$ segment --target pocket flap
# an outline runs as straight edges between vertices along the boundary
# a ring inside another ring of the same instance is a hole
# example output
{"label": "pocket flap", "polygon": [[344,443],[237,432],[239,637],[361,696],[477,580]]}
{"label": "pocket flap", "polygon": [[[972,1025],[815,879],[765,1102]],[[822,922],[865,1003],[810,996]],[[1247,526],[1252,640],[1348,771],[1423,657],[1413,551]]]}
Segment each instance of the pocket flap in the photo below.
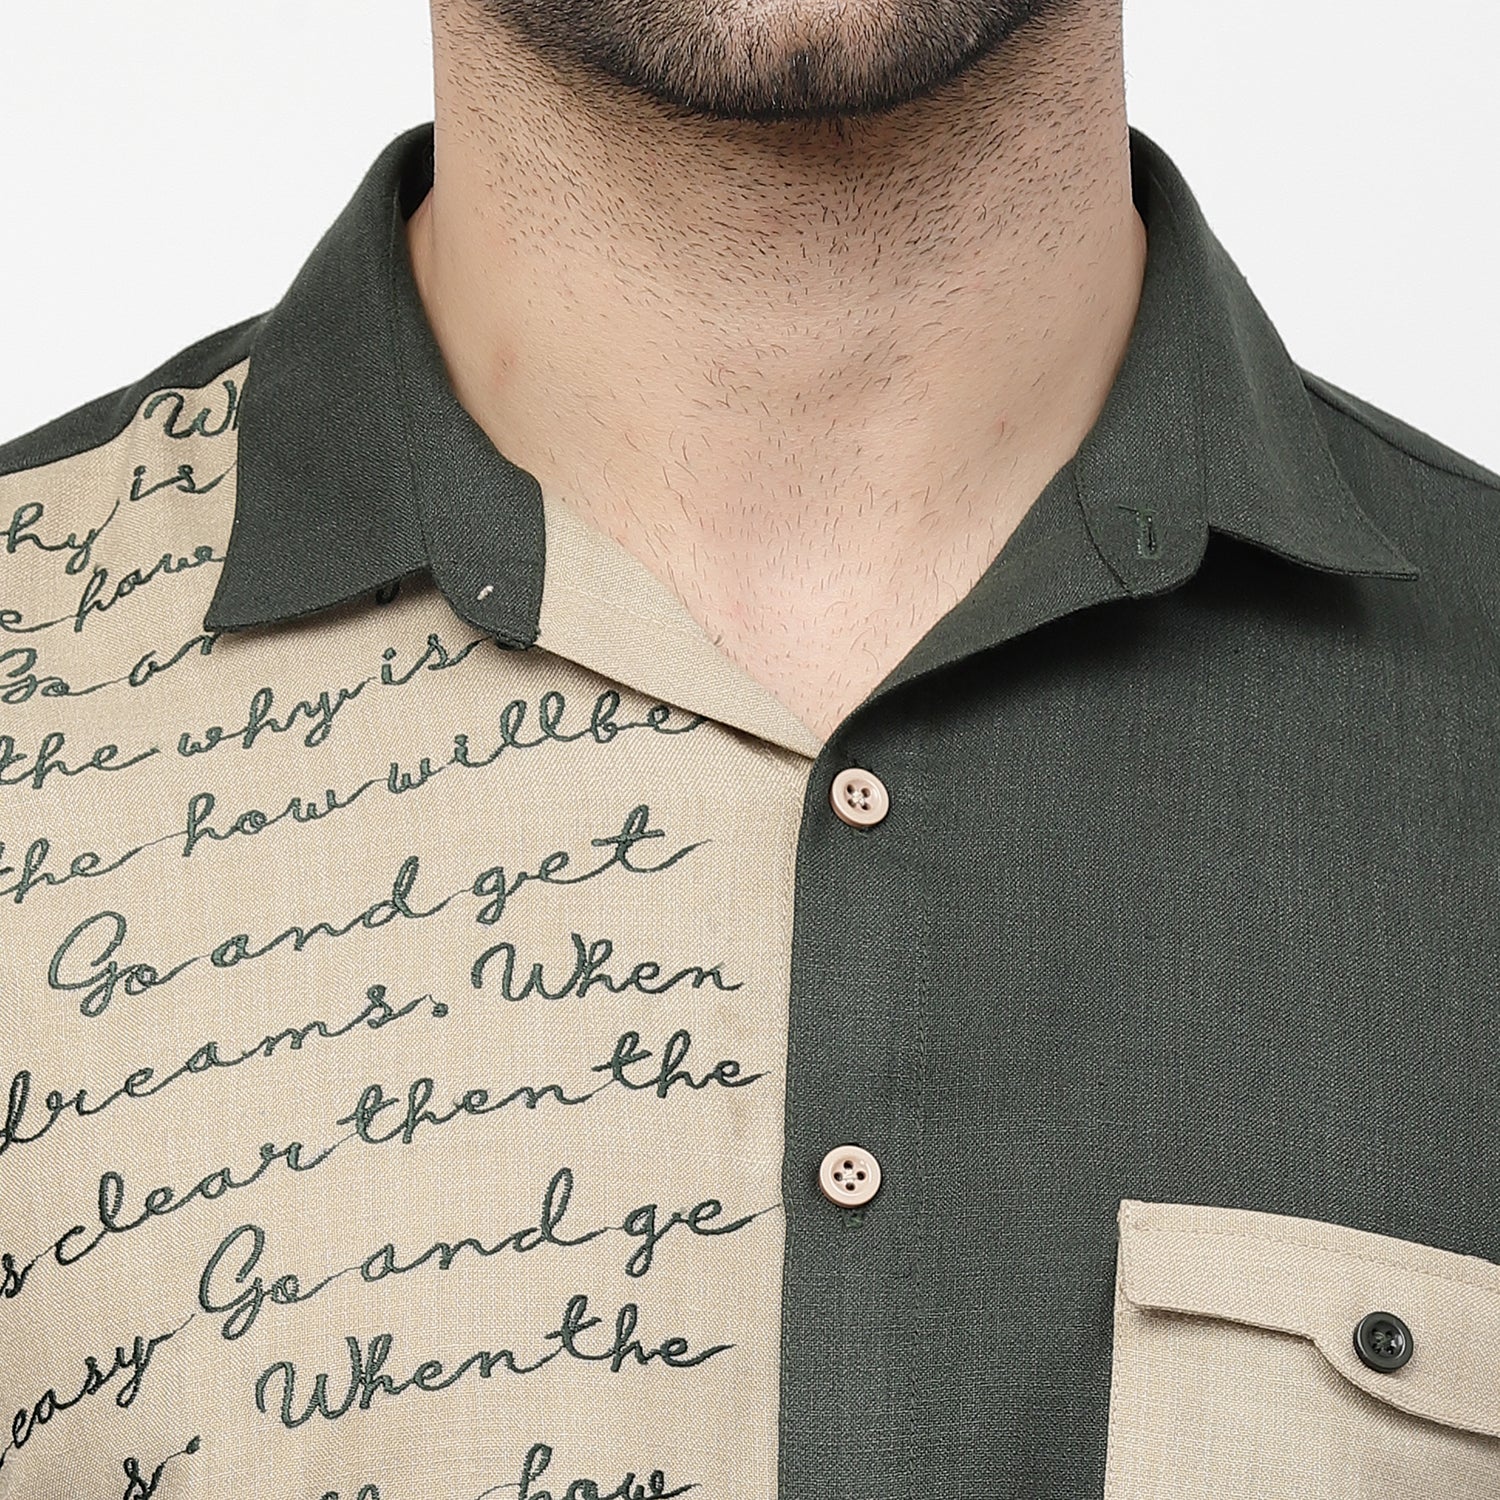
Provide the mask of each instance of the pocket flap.
{"label": "pocket flap", "polygon": [[[1307,1338],[1342,1376],[1371,1396],[1408,1413],[1476,1433],[1500,1437],[1500,1263],[1323,1221],[1248,1210],[1122,1199],[1118,1215],[1120,1292],[1137,1307],[1223,1319]],[[1355,1352],[1354,1329],[1372,1311],[1395,1313],[1412,1332],[1412,1355],[1403,1367],[1387,1373],[1368,1367]]]}

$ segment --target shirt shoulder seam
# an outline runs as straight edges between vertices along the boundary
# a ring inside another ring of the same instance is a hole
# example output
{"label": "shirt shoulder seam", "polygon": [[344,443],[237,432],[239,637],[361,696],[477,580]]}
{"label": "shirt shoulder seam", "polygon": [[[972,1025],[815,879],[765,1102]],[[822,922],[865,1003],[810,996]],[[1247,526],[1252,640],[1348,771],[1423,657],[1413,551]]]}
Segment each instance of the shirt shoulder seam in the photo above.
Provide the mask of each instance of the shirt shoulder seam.
{"label": "shirt shoulder seam", "polygon": [[1304,388],[1326,407],[1350,419],[1384,444],[1429,469],[1477,484],[1494,494],[1500,495],[1500,478],[1475,461],[1459,454],[1457,463],[1445,460],[1441,455],[1421,452],[1409,441],[1402,438],[1399,433],[1376,422],[1354,396],[1307,370],[1299,370]]}
{"label": "shirt shoulder seam", "polygon": [[135,381],[84,402],[0,444],[0,478],[25,473],[96,450],[118,439],[126,431],[149,396],[174,387],[202,386],[242,362],[251,352],[264,312],[217,331],[176,352],[155,369]]}

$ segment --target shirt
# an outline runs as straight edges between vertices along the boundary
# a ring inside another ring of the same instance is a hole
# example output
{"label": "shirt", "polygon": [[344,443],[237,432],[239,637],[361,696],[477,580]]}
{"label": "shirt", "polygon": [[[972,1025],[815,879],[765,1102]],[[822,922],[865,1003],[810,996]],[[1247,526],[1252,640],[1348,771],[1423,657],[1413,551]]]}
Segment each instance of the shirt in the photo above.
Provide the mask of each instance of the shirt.
{"label": "shirt", "polygon": [[145,376],[0,449],[0,983],[10,1080],[0,1153],[0,1493],[13,1500],[82,1496],[790,1500],[1445,1496],[1500,1494],[1500,859],[1500,477],[1295,363],[1163,149],[1131,129],[1132,192],[1149,237],[1141,307],[1098,421],[979,579],[823,742],[727,658],[652,573],[500,453],[455,399],[415,288],[402,227],[433,181],[431,123],[390,142],[276,307],[197,342]]}

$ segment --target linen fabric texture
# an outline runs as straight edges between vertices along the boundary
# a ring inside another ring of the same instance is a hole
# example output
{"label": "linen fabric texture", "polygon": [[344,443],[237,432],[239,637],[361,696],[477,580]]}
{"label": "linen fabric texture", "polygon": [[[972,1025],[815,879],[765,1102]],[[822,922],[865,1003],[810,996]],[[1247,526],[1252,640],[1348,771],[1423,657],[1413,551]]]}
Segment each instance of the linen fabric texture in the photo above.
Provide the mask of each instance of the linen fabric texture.
{"label": "linen fabric texture", "polygon": [[[724,656],[653,573],[498,451],[454,397],[412,279],[403,225],[433,182],[431,124],[391,141],[276,308],[208,336],[136,381],[0,448],[0,980],[10,1084],[0,1151],[0,1494],[333,1497],[906,1500],[917,1494],[1120,1500],[1217,1495],[1295,1500],[1500,1494],[1500,1134],[1495,1101],[1500,829],[1500,477],[1295,363],[1162,147],[1131,130],[1132,187],[1150,242],[1139,317],[1104,411],[976,584],[824,741]],[[882,1166],[880,1192],[858,1211],[825,1200],[817,1166],[836,1145],[861,1144]],[[1373,1309],[1405,1319],[1415,1353],[1392,1373],[1360,1362],[1351,1331]],[[828,794],[848,766],[879,775],[892,806],[873,828],[843,824]]]}

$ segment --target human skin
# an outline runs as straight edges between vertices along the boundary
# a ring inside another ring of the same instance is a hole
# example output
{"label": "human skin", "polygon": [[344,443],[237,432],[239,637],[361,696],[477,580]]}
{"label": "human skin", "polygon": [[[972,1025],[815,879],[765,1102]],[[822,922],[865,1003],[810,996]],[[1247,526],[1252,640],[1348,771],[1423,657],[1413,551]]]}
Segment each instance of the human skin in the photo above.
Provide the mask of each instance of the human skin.
{"label": "human skin", "polygon": [[1065,0],[1044,4],[887,0],[433,0],[436,184],[407,229],[419,291],[458,397],[505,455],[652,569],[726,655],[825,736],[970,587],[1095,421],[1123,357],[1139,301],[1146,237],[1131,200],[1119,0]]}
{"label": "human skin", "polygon": [[888,110],[948,83],[966,68],[1002,50],[1021,26],[1053,23],[1066,6],[1051,0],[690,0],[476,0],[471,12],[487,19],[500,45],[523,47],[564,70],[591,70],[599,80],[637,90],[643,97],[708,118],[750,120],[829,119]]}

